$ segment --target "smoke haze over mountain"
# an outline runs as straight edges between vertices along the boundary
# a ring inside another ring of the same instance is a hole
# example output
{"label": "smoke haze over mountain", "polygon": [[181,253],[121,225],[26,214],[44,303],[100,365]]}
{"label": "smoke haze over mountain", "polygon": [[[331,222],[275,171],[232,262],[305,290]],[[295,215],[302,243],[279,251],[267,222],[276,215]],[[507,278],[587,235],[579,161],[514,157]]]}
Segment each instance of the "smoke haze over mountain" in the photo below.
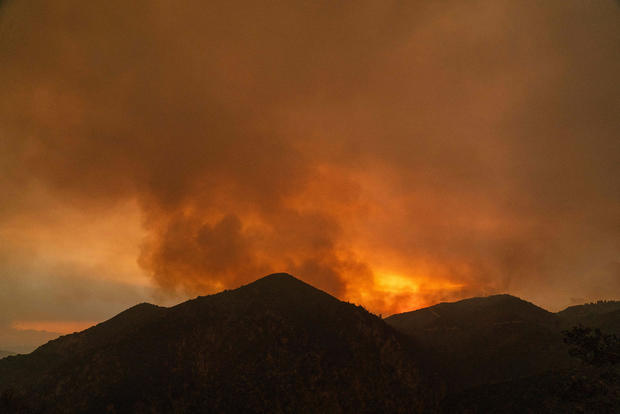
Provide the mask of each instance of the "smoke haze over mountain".
{"label": "smoke haze over mountain", "polygon": [[[366,1],[351,3],[328,2],[173,1],[7,1],[0,5],[0,309],[6,328],[15,320],[102,320],[142,297],[202,294],[237,286],[273,271],[287,271],[338,297],[360,303],[377,313],[395,313],[450,299],[499,292],[514,293],[556,310],[574,301],[620,296],[620,81],[620,9],[615,1],[550,0],[545,2],[492,0],[431,2]],[[90,305],[78,318],[73,310]],[[37,302],[36,309],[17,305]]]}

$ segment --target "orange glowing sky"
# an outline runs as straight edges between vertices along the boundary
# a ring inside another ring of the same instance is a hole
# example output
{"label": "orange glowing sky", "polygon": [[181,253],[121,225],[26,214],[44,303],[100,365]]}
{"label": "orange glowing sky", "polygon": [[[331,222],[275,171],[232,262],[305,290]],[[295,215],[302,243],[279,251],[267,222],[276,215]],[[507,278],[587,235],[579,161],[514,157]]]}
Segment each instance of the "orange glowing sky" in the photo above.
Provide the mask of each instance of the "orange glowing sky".
{"label": "orange glowing sky", "polygon": [[51,337],[95,324],[140,301],[167,304],[237,286],[272,272],[288,272],[336,296],[385,315],[472,296],[508,292],[552,310],[590,300],[620,297],[620,68],[620,8],[614,0],[521,0],[427,1],[289,2],[139,0],[134,2],[109,1],[45,0],[36,3],[7,0],[0,3],[0,336],[0,349],[28,350]]}

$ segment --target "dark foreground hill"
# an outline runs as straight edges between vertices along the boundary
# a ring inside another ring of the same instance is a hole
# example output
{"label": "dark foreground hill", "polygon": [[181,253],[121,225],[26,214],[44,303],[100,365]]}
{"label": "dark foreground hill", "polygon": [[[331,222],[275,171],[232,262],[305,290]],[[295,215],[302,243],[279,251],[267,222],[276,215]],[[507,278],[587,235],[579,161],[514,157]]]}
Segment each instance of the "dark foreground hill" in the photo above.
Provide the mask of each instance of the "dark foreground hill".
{"label": "dark foreground hill", "polygon": [[271,275],[238,289],[192,300],[168,309],[146,304],[138,305],[101,324],[82,332],[57,338],[28,355],[14,356],[0,360],[0,403],[5,411],[41,413],[100,413],[299,412],[411,412],[434,411],[437,398],[425,382],[411,347],[403,345],[403,338],[382,320],[357,306],[342,302],[288,275]]}
{"label": "dark foreground hill", "polygon": [[572,361],[563,342],[558,316],[521,299],[508,295],[497,295],[486,297],[468,299],[452,303],[442,303],[428,308],[391,316],[385,320],[388,324],[412,337],[424,347],[425,353],[435,361],[435,365],[445,379],[451,391],[457,391],[482,384],[493,383],[530,376],[552,369],[567,367]]}
{"label": "dark foreground hill", "polygon": [[[444,413],[581,413],[585,412],[606,413],[618,412],[620,405],[620,388],[617,367],[610,363],[598,364],[586,363],[570,356],[569,348],[579,348],[583,360],[596,360],[591,357],[604,350],[608,363],[618,355],[618,343],[611,335],[620,333],[620,302],[603,302],[572,307],[555,315],[530,303],[509,295],[496,295],[488,297],[468,299],[453,303],[443,303],[427,308],[392,316],[386,319],[389,324],[409,336],[420,345],[447,385],[448,391],[442,406]],[[568,337],[564,331],[578,325],[604,329],[608,334],[599,335],[595,330],[583,329],[580,337],[568,344],[563,340]],[[604,337],[611,343],[603,343]]]}
{"label": "dark foreground hill", "polygon": [[[615,413],[620,405],[619,379],[620,343],[614,335],[620,333],[620,302],[601,302],[573,307],[554,314],[513,296],[499,295],[441,304],[381,320],[360,307],[343,302],[284,273],[269,276],[235,290],[192,300],[168,309],[142,303],[84,332],[60,337],[28,355],[11,356],[0,360],[0,413],[170,413],[251,412],[391,413],[406,412],[482,413]],[[563,333],[577,324],[603,329],[606,333],[582,327]]]}

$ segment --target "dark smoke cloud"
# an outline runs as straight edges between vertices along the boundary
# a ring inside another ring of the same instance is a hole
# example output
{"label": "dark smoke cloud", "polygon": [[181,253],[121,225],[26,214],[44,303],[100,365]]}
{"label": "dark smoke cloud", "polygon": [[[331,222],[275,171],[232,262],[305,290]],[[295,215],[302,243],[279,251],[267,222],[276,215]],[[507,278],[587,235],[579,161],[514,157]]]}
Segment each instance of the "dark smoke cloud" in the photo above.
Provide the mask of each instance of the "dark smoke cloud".
{"label": "dark smoke cloud", "polygon": [[[202,293],[233,287],[273,271],[289,271],[330,292],[384,312],[465,296],[511,291],[552,307],[568,304],[569,298],[620,294],[620,281],[617,269],[620,234],[620,82],[620,11],[613,1],[584,1],[363,2],[250,2],[95,1],[86,3],[73,0],[26,2],[5,1],[0,8],[0,183],[4,196],[0,220],[45,209],[31,193],[40,186],[64,203],[100,216],[128,199],[138,202],[146,235],[137,261],[163,290]],[[417,290],[398,293],[381,283],[387,272],[415,283]]]}

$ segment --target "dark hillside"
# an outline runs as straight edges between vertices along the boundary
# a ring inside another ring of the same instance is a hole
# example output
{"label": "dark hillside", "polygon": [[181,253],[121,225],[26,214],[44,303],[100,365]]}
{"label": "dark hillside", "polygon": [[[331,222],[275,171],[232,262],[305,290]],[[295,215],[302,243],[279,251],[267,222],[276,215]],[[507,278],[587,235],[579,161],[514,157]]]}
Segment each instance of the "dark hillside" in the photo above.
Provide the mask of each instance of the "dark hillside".
{"label": "dark hillside", "polygon": [[408,335],[423,346],[428,354],[436,361],[436,366],[452,390],[459,390],[482,384],[500,382],[533,375],[554,368],[564,367],[570,363],[561,335],[557,316],[530,303],[509,295],[496,295],[488,297],[468,299],[452,303],[442,303],[428,308],[389,317],[385,321],[398,330]]}
{"label": "dark hillside", "polygon": [[[442,413],[615,413],[620,405],[620,375],[614,361],[618,360],[618,340],[612,334],[617,333],[620,326],[620,302],[601,302],[571,307],[554,315],[530,303],[509,295],[498,295],[485,298],[474,298],[452,303],[443,303],[427,308],[390,317],[386,321],[422,345],[449,386],[448,394],[442,403]],[[579,324],[587,327],[600,328],[603,333],[587,328],[570,329]],[[581,358],[573,358],[568,350],[576,347],[582,349],[574,354]],[[583,361],[607,361],[605,365],[593,365]],[[571,330],[572,341],[569,334],[563,330]]]}
{"label": "dark hillside", "polygon": [[133,308],[102,324],[80,333],[62,337],[43,346],[30,355],[9,358],[0,361],[0,389],[8,390],[13,406],[26,405],[29,412],[157,412],[418,412],[433,409],[436,399],[426,386],[407,346],[403,346],[398,334],[380,319],[361,308],[338,300],[288,275],[271,275],[238,289],[195,299],[170,308],[160,308],[145,304]]}
{"label": "dark hillside", "polygon": [[562,326],[566,329],[579,325],[595,328],[599,328],[606,332],[620,334],[620,301],[598,301],[598,302],[574,306],[569,307],[557,314],[562,322]]}

